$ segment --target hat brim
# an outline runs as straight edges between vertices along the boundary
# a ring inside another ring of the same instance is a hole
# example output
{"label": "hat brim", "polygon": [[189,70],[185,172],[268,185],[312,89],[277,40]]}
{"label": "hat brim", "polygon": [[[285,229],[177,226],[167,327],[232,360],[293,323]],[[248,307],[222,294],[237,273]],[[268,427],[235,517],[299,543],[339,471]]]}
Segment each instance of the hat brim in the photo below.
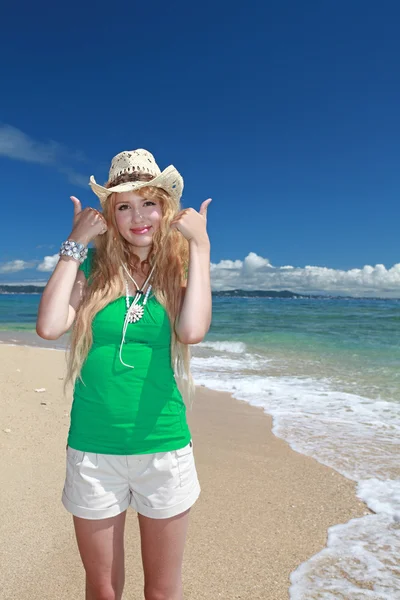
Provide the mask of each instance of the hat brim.
{"label": "hat brim", "polygon": [[145,187],[158,187],[166,191],[178,204],[182,195],[184,185],[182,176],[173,165],[171,165],[154,178],[149,181],[134,181],[122,183],[113,187],[107,188],[98,184],[95,180],[94,176],[91,175],[89,185],[92,190],[98,197],[102,206],[103,206],[109,196],[114,192],[118,193],[136,190]]}

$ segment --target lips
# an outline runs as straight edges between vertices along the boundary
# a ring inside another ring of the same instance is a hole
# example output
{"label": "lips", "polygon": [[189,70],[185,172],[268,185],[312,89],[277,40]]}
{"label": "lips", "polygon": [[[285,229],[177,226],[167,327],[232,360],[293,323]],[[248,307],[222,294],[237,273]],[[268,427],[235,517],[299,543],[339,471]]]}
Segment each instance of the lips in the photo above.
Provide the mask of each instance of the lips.
{"label": "lips", "polygon": [[142,234],[146,233],[150,230],[151,226],[147,226],[149,227],[144,227],[136,229],[131,229],[131,231],[135,234]]}

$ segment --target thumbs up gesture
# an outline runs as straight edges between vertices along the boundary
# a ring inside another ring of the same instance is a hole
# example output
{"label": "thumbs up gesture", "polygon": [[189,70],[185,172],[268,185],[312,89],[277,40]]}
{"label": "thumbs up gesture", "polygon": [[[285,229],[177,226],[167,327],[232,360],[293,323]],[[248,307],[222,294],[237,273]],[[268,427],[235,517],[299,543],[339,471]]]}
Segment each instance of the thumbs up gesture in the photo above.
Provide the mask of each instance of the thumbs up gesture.
{"label": "thumbs up gesture", "polygon": [[208,236],[206,228],[207,220],[207,209],[212,200],[211,197],[202,203],[199,212],[192,208],[185,209],[177,214],[175,218],[171,222],[171,228],[174,228],[181,232],[184,237],[190,242],[191,241],[199,242],[208,240]]}
{"label": "thumbs up gesture", "polygon": [[70,239],[87,245],[98,235],[103,235],[107,230],[107,223],[106,221],[99,211],[90,207],[83,210],[79,199],[73,196],[70,196],[74,206],[73,225],[72,231],[68,239]]}

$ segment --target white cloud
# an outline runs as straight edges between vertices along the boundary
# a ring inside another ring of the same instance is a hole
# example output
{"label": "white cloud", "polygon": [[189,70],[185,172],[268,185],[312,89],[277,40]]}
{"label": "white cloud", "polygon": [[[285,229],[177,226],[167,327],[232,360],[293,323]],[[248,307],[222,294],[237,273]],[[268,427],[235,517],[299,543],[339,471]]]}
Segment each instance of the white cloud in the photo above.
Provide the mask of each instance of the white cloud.
{"label": "white cloud", "polygon": [[75,171],[74,169],[67,166],[59,166],[70,159],[75,160],[83,160],[79,152],[71,153],[63,145],[51,140],[46,142],[42,142],[35,140],[17,128],[6,124],[0,126],[0,155],[10,159],[32,163],[52,166],[65,175],[70,183],[82,187],[87,188],[89,178]]}
{"label": "white cloud", "polygon": [[49,272],[53,271],[59,259],[59,255],[58,253],[51,256],[45,256],[42,262],[38,265],[37,270],[44,272]]}
{"label": "white cloud", "polygon": [[211,264],[211,270],[217,268],[220,270],[222,269],[233,270],[241,268],[242,264],[242,261],[238,260],[234,261],[230,260],[222,260],[216,265],[212,263]]}
{"label": "white cloud", "polygon": [[[252,290],[289,290],[296,293],[313,294],[323,293],[335,295],[393,297],[400,298],[400,263],[388,268],[381,264],[373,266],[367,265],[359,269],[341,270],[324,267],[308,265],[304,267],[296,267],[289,265],[278,267],[273,266],[268,259],[251,252],[244,260],[233,260],[225,259],[211,265],[211,273],[212,289],[216,291],[237,289]],[[35,261],[29,262],[21,260],[16,260],[0,264],[0,273],[11,273],[35,267],[38,271],[51,273],[58,262],[59,258],[58,254],[45,256],[41,262]]]}
{"label": "white cloud", "polygon": [[243,262],[243,273],[250,275],[263,268],[272,267],[269,260],[265,258],[259,257],[255,252],[250,252]]}
{"label": "white cloud", "polygon": [[383,265],[379,264],[374,266],[367,265],[360,269],[340,270],[316,266],[295,267],[290,265],[279,267],[274,267],[269,260],[252,252],[242,261],[223,260],[218,263],[211,265],[212,290],[242,289],[247,290],[288,290],[300,293],[322,293],[342,295],[363,296],[400,297],[400,263],[388,269]]}
{"label": "white cloud", "polygon": [[52,272],[58,262],[59,258],[58,252],[57,254],[45,256],[42,261],[38,264],[39,261],[32,261],[16,260],[7,262],[0,265],[0,273],[11,273],[34,268],[36,267],[37,270],[43,272]]}
{"label": "white cloud", "polygon": [[0,273],[11,273],[34,267],[35,263],[33,262],[29,262],[22,260],[15,260],[7,262],[0,264]]}
{"label": "white cloud", "polygon": [[51,164],[55,162],[58,154],[62,149],[61,145],[53,141],[45,142],[38,142],[31,138],[20,130],[10,125],[5,124],[0,127],[0,155],[5,156],[12,159],[41,164]]}

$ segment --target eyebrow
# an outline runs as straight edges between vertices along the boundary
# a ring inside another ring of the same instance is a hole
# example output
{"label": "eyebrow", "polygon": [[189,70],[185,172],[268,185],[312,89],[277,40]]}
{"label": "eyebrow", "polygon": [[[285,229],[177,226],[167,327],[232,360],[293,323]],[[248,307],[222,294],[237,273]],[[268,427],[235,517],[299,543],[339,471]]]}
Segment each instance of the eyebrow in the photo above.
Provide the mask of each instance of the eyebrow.
{"label": "eyebrow", "polygon": [[[116,202],[115,206],[126,204],[130,205],[133,203],[127,200],[121,200]],[[151,200],[147,198],[143,198],[142,201],[150,201],[155,202],[155,200]]]}

